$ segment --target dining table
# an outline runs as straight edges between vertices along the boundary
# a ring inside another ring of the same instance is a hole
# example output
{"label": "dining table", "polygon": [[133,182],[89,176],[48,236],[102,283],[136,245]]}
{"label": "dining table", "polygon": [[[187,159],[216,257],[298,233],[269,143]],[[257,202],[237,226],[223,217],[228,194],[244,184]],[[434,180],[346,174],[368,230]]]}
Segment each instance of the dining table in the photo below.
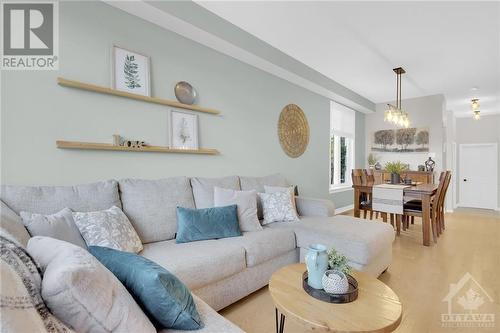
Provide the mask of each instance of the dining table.
{"label": "dining table", "polygon": [[[431,215],[431,206],[432,198],[436,193],[438,188],[438,184],[419,184],[415,185],[409,185],[405,188],[403,193],[405,198],[418,199],[422,201],[422,222],[423,244],[425,246],[430,246],[431,230],[431,219],[433,218]],[[374,185],[383,184],[382,182],[363,180],[360,184],[352,185],[354,192],[354,216],[360,218],[360,200],[363,193],[370,194],[372,193]]]}

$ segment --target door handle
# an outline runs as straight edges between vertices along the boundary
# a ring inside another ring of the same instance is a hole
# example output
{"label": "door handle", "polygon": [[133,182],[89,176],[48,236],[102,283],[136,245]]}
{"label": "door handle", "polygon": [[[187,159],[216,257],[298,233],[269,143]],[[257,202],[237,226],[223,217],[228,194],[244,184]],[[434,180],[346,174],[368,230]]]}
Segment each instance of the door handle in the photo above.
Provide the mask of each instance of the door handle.
{"label": "door handle", "polygon": [[463,181],[466,182],[468,180],[464,178]]}

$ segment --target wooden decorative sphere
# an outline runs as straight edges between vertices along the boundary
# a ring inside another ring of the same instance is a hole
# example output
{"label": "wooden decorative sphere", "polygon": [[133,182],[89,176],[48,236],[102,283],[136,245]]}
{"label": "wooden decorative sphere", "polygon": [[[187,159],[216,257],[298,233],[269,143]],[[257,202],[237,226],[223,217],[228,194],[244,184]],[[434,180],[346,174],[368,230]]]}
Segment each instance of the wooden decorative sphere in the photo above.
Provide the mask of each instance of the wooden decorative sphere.
{"label": "wooden decorative sphere", "polygon": [[291,158],[296,158],[302,155],[306,150],[309,140],[309,128],[306,116],[300,107],[294,104],[289,104],[283,108],[279,118],[278,127],[278,133],[280,144],[284,152]]}

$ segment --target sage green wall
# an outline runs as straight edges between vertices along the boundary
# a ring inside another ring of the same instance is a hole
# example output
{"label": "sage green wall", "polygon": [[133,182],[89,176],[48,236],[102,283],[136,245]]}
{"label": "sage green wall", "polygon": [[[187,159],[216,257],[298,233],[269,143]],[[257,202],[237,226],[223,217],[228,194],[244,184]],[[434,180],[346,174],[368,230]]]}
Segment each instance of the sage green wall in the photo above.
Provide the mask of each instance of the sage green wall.
{"label": "sage green wall", "polygon": [[[303,195],[329,198],[328,185],[329,100],[264,72],[99,2],[60,2],[60,71],[2,72],[1,179],[4,184],[73,184],[113,178],[133,177],[156,178],[180,175],[218,176],[234,174],[243,175],[263,175],[279,172],[298,185]],[[110,85],[110,51],[113,43],[150,55],[152,62],[152,95],[174,99],[173,88],[176,81],[185,80],[196,86],[200,96],[199,104],[220,109],[222,116],[199,115],[200,146],[218,148],[222,154],[215,156],[122,152],[59,150],[54,146],[57,139],[99,142],[111,142],[111,134],[118,133],[130,139],[140,139],[155,145],[167,145],[167,107],[61,87],[55,83],[58,76],[106,86]],[[296,159],[288,158],[281,150],[275,131],[280,110],[288,103],[299,104],[306,114],[310,125],[310,143],[304,155]],[[364,157],[364,115],[357,114],[357,162],[362,166]],[[332,197],[339,207],[352,203],[352,194],[345,192]]]}

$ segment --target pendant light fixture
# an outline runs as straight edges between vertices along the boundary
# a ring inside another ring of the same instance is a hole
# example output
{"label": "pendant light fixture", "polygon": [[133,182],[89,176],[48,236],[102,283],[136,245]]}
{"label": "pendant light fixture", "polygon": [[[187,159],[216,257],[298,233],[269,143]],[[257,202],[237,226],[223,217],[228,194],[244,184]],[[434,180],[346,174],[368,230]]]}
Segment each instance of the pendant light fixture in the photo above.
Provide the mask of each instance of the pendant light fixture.
{"label": "pendant light fixture", "polygon": [[387,108],[384,115],[384,121],[389,122],[397,126],[401,127],[408,128],[410,124],[410,120],[407,112],[402,109],[401,86],[401,78],[402,74],[406,73],[402,67],[392,69],[396,74],[397,79],[396,100],[396,105],[387,104]]}

